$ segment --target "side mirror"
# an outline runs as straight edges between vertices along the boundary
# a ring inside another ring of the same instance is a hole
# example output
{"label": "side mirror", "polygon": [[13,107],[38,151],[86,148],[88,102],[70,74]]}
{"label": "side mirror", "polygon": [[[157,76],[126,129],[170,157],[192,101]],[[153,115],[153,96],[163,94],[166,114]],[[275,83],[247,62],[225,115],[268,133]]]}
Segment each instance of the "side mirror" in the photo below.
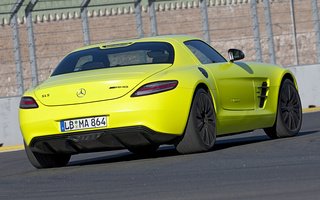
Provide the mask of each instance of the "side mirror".
{"label": "side mirror", "polygon": [[230,62],[234,62],[236,60],[240,60],[244,58],[245,57],[244,53],[240,50],[236,49],[230,49],[229,48],[228,53],[230,60]]}

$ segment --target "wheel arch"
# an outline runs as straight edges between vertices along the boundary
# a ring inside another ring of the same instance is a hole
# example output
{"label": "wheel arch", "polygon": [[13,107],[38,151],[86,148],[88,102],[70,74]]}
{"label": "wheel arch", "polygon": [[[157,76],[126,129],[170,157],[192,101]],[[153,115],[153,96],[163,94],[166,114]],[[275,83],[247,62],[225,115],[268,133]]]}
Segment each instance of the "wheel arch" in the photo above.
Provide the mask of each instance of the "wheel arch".
{"label": "wheel arch", "polygon": [[286,72],[283,76],[281,81],[281,85],[283,81],[284,83],[284,80],[288,79],[294,83],[297,90],[298,90],[298,87],[297,82],[294,76],[291,72]]}
{"label": "wheel arch", "polygon": [[195,89],[195,91],[198,89],[202,88],[203,89],[207,91],[205,92],[209,92],[209,88],[206,84],[201,82],[200,84],[199,82]]}
{"label": "wheel arch", "polygon": [[[204,82],[199,82],[197,83],[196,83],[194,88],[193,91],[192,98],[190,102],[189,109],[188,107],[189,111],[188,113],[190,114],[191,110],[191,107],[194,100],[195,94],[196,96],[196,91],[199,89],[203,89],[211,96],[213,103],[215,111],[216,112],[217,112],[215,104],[216,100],[215,102],[214,94],[211,91],[209,86]],[[189,115],[187,119],[188,122],[189,117]],[[187,122],[186,123],[187,126]]]}
{"label": "wheel arch", "polygon": [[[217,112],[217,108],[216,103],[217,103],[214,92],[210,89],[210,85],[209,87],[206,83],[203,82],[199,82],[201,83],[198,83],[194,90],[193,99],[194,97],[194,96],[197,90],[201,88],[203,89],[211,96],[213,103],[216,114]],[[190,107],[191,109],[191,104]]]}
{"label": "wheel arch", "polygon": [[[278,108],[278,104],[281,87],[283,83],[286,79],[288,79],[293,82],[297,90],[298,90],[297,83],[293,74],[289,70],[285,70],[283,71],[282,71],[281,75],[274,77],[273,81],[274,80],[275,81],[274,83],[276,87],[277,88],[273,91],[273,95],[274,97],[271,104],[269,103],[267,104],[270,104],[267,109],[275,113],[275,119],[273,120],[276,120],[276,115]],[[270,94],[269,95],[271,98]]]}

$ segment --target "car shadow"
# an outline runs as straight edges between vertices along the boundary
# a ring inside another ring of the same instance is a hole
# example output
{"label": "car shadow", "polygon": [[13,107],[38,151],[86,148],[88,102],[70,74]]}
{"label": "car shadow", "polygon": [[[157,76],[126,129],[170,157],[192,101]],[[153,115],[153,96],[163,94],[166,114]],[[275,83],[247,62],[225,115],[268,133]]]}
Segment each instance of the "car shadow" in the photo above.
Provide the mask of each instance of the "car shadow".
{"label": "car shadow", "polygon": [[[183,156],[178,153],[173,145],[166,145],[161,147],[156,151],[151,154],[143,155],[137,155],[125,150],[119,150],[119,153],[113,154],[114,155],[100,156],[96,157],[87,159],[72,161],[66,166],[74,166],[91,165],[100,164],[115,163],[132,161],[136,160],[151,159],[168,157],[179,156]],[[218,138],[212,152],[239,146],[242,146],[269,141],[272,140],[266,135],[260,135],[258,136],[248,136],[232,138],[232,136],[218,137]],[[296,137],[301,137],[320,132],[318,131],[304,131],[299,133]],[[211,152],[206,152],[209,153]]]}
{"label": "car shadow", "polygon": [[320,132],[320,130],[316,130],[314,131],[307,131],[299,132],[296,137],[307,135],[311,134],[318,133]]}
{"label": "car shadow", "polygon": [[217,150],[221,150],[233,147],[247,145],[262,142],[270,140],[270,138],[269,137],[265,135],[263,135],[259,136],[243,137],[238,138],[222,139],[222,138],[216,142],[215,147],[214,145],[213,151]]}
{"label": "car shadow", "polygon": [[165,147],[160,147],[157,151],[152,153],[153,154],[140,155],[134,154],[128,151],[120,150],[121,152],[117,154],[104,156],[97,157],[88,159],[82,160],[73,161],[68,163],[68,166],[86,165],[101,164],[114,163],[131,161],[136,160],[151,159],[155,158],[168,157],[180,155],[173,146],[163,146]]}

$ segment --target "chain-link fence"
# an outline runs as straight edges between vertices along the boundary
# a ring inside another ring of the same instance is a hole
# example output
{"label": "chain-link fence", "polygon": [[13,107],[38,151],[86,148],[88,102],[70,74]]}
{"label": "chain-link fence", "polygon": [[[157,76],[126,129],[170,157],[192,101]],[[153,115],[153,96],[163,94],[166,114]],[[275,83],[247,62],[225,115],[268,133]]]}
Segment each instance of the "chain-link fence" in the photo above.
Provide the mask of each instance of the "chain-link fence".
{"label": "chain-link fence", "polygon": [[144,0],[30,0],[1,0],[0,5],[0,97],[16,96],[20,95],[29,88],[40,83],[46,79],[65,55],[74,49],[84,45],[96,43],[157,35],[183,34],[195,36],[203,39],[209,43],[226,57],[228,48],[235,48],[242,49],[246,55],[245,61],[264,62],[287,66],[310,64],[319,62],[320,53],[316,54],[320,48],[319,29],[318,4],[317,0],[198,0],[191,1],[185,0],[170,1]]}

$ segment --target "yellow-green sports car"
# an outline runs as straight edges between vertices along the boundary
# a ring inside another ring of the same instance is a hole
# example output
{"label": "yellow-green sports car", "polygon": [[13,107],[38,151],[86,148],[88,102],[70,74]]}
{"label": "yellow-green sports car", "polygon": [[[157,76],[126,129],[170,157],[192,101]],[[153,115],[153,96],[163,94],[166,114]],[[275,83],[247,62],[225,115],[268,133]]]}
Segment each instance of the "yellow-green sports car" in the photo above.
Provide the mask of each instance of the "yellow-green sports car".
{"label": "yellow-green sports car", "polygon": [[189,36],[158,36],[152,37],[97,44],[77,49],[67,55],[56,68],[48,79],[41,84],[28,90],[21,98],[19,116],[26,152],[31,164],[38,168],[57,167],[67,165],[72,154],[127,148],[130,152],[143,154],[153,152],[162,144],[174,144],[178,152],[184,154],[208,151],[212,149],[217,136],[245,132],[262,128],[270,138],[294,136],[299,132],[302,120],[301,104],[295,78],[289,70],[281,67],[267,64],[236,62],[244,57],[244,53],[236,49],[229,49],[229,61],[201,39]]}

